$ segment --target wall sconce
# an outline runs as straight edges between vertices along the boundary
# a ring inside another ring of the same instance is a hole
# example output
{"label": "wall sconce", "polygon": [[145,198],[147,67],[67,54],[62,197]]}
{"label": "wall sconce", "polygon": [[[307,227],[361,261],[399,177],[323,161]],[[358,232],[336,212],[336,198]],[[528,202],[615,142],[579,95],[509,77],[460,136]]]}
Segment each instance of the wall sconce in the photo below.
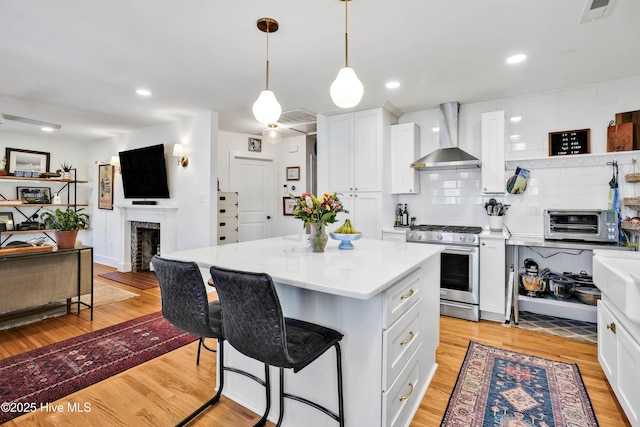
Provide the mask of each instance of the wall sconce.
{"label": "wall sconce", "polygon": [[188,165],[189,161],[188,156],[187,158],[184,154],[184,149],[182,144],[174,144],[173,152],[173,156],[178,157],[178,164],[184,167]]}
{"label": "wall sconce", "polygon": [[109,164],[112,165],[117,173],[121,174],[121,167],[120,163],[119,156],[112,156],[110,161]]}

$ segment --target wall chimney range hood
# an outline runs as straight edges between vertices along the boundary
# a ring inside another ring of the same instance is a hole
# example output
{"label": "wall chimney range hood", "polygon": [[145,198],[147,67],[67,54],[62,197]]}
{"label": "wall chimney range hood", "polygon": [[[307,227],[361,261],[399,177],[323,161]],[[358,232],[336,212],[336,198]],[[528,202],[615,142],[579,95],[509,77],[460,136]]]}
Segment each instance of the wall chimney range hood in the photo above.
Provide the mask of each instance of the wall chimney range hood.
{"label": "wall chimney range hood", "polygon": [[445,103],[439,105],[440,119],[439,136],[440,148],[412,163],[411,167],[416,169],[423,170],[452,169],[461,168],[479,168],[481,164],[480,160],[466,152],[458,148],[458,125],[459,103],[455,102]]}

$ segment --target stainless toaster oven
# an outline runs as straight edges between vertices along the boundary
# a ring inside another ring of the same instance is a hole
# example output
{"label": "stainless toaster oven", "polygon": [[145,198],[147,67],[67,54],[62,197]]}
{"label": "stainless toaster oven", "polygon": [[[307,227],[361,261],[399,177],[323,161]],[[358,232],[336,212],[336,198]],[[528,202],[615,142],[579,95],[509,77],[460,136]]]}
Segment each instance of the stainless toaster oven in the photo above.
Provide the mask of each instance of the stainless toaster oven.
{"label": "stainless toaster oven", "polygon": [[569,240],[589,242],[599,242],[618,243],[618,215],[616,211],[595,209],[591,210],[572,210],[556,209],[556,210],[544,210],[544,238],[550,240]]}

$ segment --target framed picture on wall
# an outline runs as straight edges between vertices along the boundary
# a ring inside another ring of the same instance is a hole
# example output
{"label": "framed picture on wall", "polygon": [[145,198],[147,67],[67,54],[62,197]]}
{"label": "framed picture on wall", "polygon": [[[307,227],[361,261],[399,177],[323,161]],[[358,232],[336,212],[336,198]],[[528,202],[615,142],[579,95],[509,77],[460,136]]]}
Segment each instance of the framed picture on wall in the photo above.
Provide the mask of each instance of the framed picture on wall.
{"label": "framed picture on wall", "polygon": [[99,179],[98,208],[100,209],[113,210],[113,187],[114,167],[110,164],[105,164],[103,165],[99,165]]}
{"label": "framed picture on wall", "polygon": [[288,216],[293,216],[293,210],[296,203],[296,199],[294,198],[287,197],[283,197],[283,215]]}
{"label": "framed picture on wall", "polygon": [[261,139],[255,138],[248,138],[248,151],[253,152],[261,152],[261,149],[262,143]]}
{"label": "framed picture on wall", "polygon": [[295,181],[300,180],[300,169],[299,165],[294,167],[286,167],[286,177],[287,181]]}

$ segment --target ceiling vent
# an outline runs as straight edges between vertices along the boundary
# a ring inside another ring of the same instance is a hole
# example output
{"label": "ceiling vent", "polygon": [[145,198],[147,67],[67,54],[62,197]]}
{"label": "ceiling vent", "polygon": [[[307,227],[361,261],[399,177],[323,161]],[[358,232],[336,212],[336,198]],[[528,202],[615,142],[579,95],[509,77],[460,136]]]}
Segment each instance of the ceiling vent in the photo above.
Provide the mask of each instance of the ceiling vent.
{"label": "ceiling vent", "polygon": [[317,119],[315,114],[309,112],[301,109],[293,109],[295,110],[283,111],[278,121],[278,124],[285,128],[291,129],[300,133],[309,134],[315,134],[316,130],[316,123]]}
{"label": "ceiling vent", "polygon": [[592,21],[603,18],[609,15],[614,4],[616,0],[587,0],[580,22],[580,23],[584,23]]}

